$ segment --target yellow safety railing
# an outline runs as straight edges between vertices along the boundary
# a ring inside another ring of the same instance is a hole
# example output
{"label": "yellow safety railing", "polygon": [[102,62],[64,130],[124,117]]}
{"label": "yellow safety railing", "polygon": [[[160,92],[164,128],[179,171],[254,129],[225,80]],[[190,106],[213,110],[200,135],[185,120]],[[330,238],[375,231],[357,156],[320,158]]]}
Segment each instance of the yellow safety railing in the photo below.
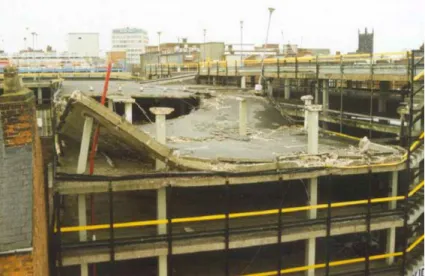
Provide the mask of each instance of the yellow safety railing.
{"label": "yellow safety railing", "polygon": [[[358,61],[362,62],[379,61],[391,61],[398,60],[410,57],[411,52],[383,52],[385,53],[365,54],[346,54],[338,55],[316,56],[291,57],[279,58],[264,58],[264,64],[275,64],[279,61],[280,64],[289,63],[330,63],[328,62],[335,63],[354,62]],[[173,67],[188,68],[197,68],[198,64],[201,68],[210,67],[226,67],[226,61],[205,61],[207,62],[191,63],[179,64],[173,63],[147,64],[147,67],[152,66],[157,66],[161,65],[167,67],[168,65]],[[246,65],[259,65],[262,63],[261,59],[251,60],[247,59],[242,62]],[[232,67],[235,65],[230,63],[227,66]]]}
{"label": "yellow safety railing", "polygon": [[[279,270],[281,274],[289,274],[289,273],[305,271],[313,269],[320,269],[326,267],[326,263],[316,264],[312,265],[296,267]],[[358,263],[367,261],[365,257],[356,258],[336,261],[329,262],[329,267],[333,267],[351,264]],[[389,253],[370,256],[368,260],[372,261],[384,259],[391,257],[395,257],[402,256],[404,252],[396,252],[392,253]],[[243,275],[245,276],[268,276],[279,275],[278,271],[270,271],[266,272],[248,274]],[[420,243],[424,240],[424,235],[422,235],[406,249],[406,253],[410,252]]]}
{"label": "yellow safety railing", "polygon": [[[168,224],[168,220],[164,219],[160,220],[155,220],[139,221],[119,223],[114,223],[112,228],[125,228],[160,225]],[[175,218],[171,219],[171,223],[179,223],[196,222],[218,220],[222,220],[226,218],[226,214],[218,214],[214,215],[191,217]],[[88,231],[108,229],[110,228],[110,224],[100,224],[96,225],[76,226],[61,227],[60,230],[62,233],[71,232]],[[229,219],[233,219],[245,217],[249,217],[279,214],[279,209],[271,209],[269,210],[256,211],[233,213],[229,214]],[[311,205],[294,207],[284,208],[281,209],[282,214],[318,209],[323,209],[328,208],[328,204],[319,204],[317,205]],[[334,208],[368,204],[368,199],[351,201],[331,203],[329,207]],[[375,198],[371,199],[371,204],[380,203],[393,201],[397,201],[405,199],[405,196],[394,196],[392,197]],[[409,197],[413,196],[416,192],[424,186],[424,181],[422,181],[409,193]]]}

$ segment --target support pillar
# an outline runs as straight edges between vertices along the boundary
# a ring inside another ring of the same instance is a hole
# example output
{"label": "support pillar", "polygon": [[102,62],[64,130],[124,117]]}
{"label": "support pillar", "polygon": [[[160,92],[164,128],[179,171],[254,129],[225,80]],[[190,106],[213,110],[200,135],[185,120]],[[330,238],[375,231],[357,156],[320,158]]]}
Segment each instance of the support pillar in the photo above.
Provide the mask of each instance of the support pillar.
{"label": "support pillar", "polygon": [[[156,131],[156,139],[159,143],[166,144],[166,115],[167,115],[174,111],[174,108],[162,107],[153,107],[148,110],[155,115]],[[156,170],[160,170],[165,168],[165,164],[160,160],[156,159]]]}
{"label": "support pillar", "polygon": [[323,81],[322,79],[322,99],[323,113],[324,113],[328,110],[329,106],[329,81],[328,79],[324,79]]}
{"label": "support pillar", "polygon": [[114,106],[113,100],[109,99],[108,102],[108,106],[109,110],[113,111],[114,109],[113,104]]}
{"label": "support pillar", "polygon": [[290,79],[284,79],[284,99],[286,100],[290,99]]}
{"label": "support pillar", "polygon": [[216,83],[216,77],[213,77],[212,79],[212,83],[215,87]]}
{"label": "support pillar", "polygon": [[[327,111],[329,108],[329,81],[328,79],[324,79],[323,81],[322,79],[322,101],[323,115],[325,116],[327,115]],[[328,129],[328,126],[326,122],[323,122],[323,127],[324,129]]]}
{"label": "support pillar", "polygon": [[[93,126],[93,117],[86,117],[84,123],[83,131],[82,136],[79,157],[77,167],[77,174],[84,174],[86,170],[89,151],[90,142],[91,134]],[[87,226],[86,203],[86,196],[81,194],[78,197],[78,216],[79,226]],[[80,266],[81,276],[88,276],[88,264],[83,264]],[[79,237],[80,241],[87,241],[87,231],[79,231]]]}
{"label": "support pillar", "polygon": [[307,107],[311,105],[313,98],[311,95],[306,95],[301,97],[301,100],[304,101],[304,129],[307,130],[308,126],[308,112]]}
{"label": "support pillar", "polygon": [[[321,109],[321,105],[311,105],[311,104],[305,107],[308,112],[307,116],[308,124],[308,154],[318,154],[319,138],[319,130],[318,126],[319,120],[319,113]],[[305,253],[305,264],[308,266],[314,265],[316,261],[316,238],[310,238],[306,240]],[[309,201],[310,206],[317,205],[318,199],[318,178],[311,178],[309,181],[309,185],[308,189],[310,202]],[[317,209],[312,209],[307,212],[308,219],[317,219]],[[315,276],[315,269],[311,269],[305,272],[307,276]]]}
{"label": "support pillar", "polygon": [[239,98],[239,135],[242,136],[246,136],[247,134],[247,106],[246,99],[242,98]]}
{"label": "support pillar", "polygon": [[378,101],[378,111],[379,113],[383,113],[387,112],[387,105],[388,97],[390,89],[390,82],[388,81],[381,81],[379,84],[380,89],[380,93]]}
{"label": "support pillar", "polygon": [[[160,220],[165,220],[167,219],[166,206],[166,187],[162,187],[157,190],[157,219]],[[167,255],[161,255],[159,256],[158,257],[158,276],[168,276]],[[158,224],[157,232],[159,235],[163,235],[167,234],[167,225],[165,224],[160,224],[159,226]]]}
{"label": "support pillar", "polygon": [[125,117],[128,122],[132,123],[132,103],[130,102],[126,102],[125,105]]}
{"label": "support pillar", "polygon": [[319,118],[319,112],[321,111],[322,107],[321,105],[310,105],[306,107],[306,109],[308,113],[308,124],[307,122],[308,128],[308,153],[311,154],[318,154],[319,136],[319,130],[318,126]]}
{"label": "support pillar", "polygon": [[382,96],[380,96],[378,100],[378,111],[379,113],[383,113],[387,112],[387,98]]}
{"label": "support pillar", "polygon": [[315,84],[314,95],[314,104],[319,104],[319,97],[320,83],[318,79]]}
{"label": "support pillar", "polygon": [[241,78],[241,88],[244,89],[246,88],[246,78],[247,77],[243,76]]}
{"label": "support pillar", "polygon": [[38,87],[37,90],[37,100],[38,104],[42,104],[43,102],[42,88],[40,87]]}
{"label": "support pillar", "polygon": [[[314,265],[316,261],[316,239],[314,238],[310,238],[306,240],[305,254],[305,265],[307,266]],[[315,274],[315,270],[313,269],[309,269],[311,270],[307,270],[305,273],[306,276],[314,276]]]}
{"label": "support pillar", "polygon": [[269,97],[273,97],[273,86],[272,81],[267,81],[267,93]]}
{"label": "support pillar", "polygon": [[[387,230],[386,252],[387,253],[394,253],[395,251],[396,228],[397,227],[392,227],[388,229]],[[390,172],[389,178],[389,182],[390,188],[389,197],[393,197],[397,196],[398,192],[398,173],[399,172],[395,171],[394,172]],[[397,208],[396,207],[397,201],[389,201],[388,206],[389,210],[393,210]],[[391,266],[394,262],[394,258],[393,256],[386,259],[386,263]]]}
{"label": "support pillar", "polygon": [[[159,143],[166,144],[166,115],[170,114],[175,108],[159,107],[154,107],[149,110],[155,115],[156,131],[156,139]],[[165,220],[167,217],[166,209],[167,211],[166,200],[166,187],[162,187],[157,190],[157,220]],[[168,274],[167,259],[167,255],[158,256],[158,276],[165,276]],[[163,235],[167,233],[167,224],[160,224],[157,228],[157,232],[159,235]],[[156,162],[156,170],[160,170],[165,168],[165,164],[161,161],[157,159]]]}

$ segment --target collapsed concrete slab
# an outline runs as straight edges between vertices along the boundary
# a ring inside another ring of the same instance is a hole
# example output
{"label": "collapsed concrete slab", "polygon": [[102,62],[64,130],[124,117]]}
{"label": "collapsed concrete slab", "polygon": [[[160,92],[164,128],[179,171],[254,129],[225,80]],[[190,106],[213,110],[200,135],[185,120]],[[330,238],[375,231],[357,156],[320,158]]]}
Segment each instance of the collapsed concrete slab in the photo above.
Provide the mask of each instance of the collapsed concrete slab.
{"label": "collapsed concrete slab", "polygon": [[262,97],[244,96],[248,103],[248,126],[249,138],[239,137],[237,128],[238,98],[233,95],[215,95],[211,98],[202,100],[199,108],[187,115],[166,122],[169,133],[167,146],[155,141],[154,124],[135,126],[82,92],[75,91],[64,105],[58,128],[60,134],[71,138],[76,141],[80,141],[85,116],[93,117],[100,126],[99,149],[114,157],[123,156],[137,160],[149,158],[160,160],[168,165],[168,169],[200,171],[235,172],[258,172],[296,168],[336,168],[340,169],[384,164],[396,167],[403,163],[405,151],[401,148],[394,146],[384,146],[371,143],[367,152],[362,152],[357,145],[357,141],[346,140],[321,132],[319,154],[311,155],[305,153],[307,135],[300,127],[286,126],[283,119]]}

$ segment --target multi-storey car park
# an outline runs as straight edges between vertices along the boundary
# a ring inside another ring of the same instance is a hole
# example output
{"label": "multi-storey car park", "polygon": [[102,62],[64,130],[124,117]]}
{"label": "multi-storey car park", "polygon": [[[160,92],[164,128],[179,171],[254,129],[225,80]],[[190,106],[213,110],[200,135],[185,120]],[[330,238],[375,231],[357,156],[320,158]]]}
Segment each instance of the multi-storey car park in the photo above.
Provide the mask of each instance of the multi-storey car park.
{"label": "multi-storey car park", "polygon": [[[255,85],[261,73],[260,64],[245,64],[244,68],[214,67],[208,63],[195,65],[197,85],[166,78],[158,80],[175,84],[159,86],[152,82],[111,81],[104,107],[101,98],[103,81],[73,80],[80,75],[69,76],[57,86],[53,83],[40,97],[54,109],[45,112],[40,127],[45,136],[43,144],[54,152],[49,168],[51,271],[61,275],[218,275],[409,275],[423,265],[423,67],[423,51],[410,51],[396,63],[379,54],[370,56],[371,62],[365,65],[353,56],[328,58],[340,62],[313,60],[309,62],[269,60],[263,70],[265,92],[258,96],[246,87],[249,79]],[[173,76],[173,65],[156,65],[169,73]],[[93,137],[98,137],[98,147],[92,147]]]}

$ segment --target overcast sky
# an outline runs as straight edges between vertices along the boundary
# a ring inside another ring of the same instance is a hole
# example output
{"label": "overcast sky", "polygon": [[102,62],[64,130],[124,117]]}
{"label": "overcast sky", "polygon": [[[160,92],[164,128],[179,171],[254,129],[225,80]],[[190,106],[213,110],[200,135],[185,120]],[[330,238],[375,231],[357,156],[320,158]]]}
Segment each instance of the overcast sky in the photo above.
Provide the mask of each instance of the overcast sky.
{"label": "overcast sky", "polygon": [[[148,31],[151,44],[158,44],[157,31],[162,31],[161,42],[177,41],[177,37],[186,37],[191,41],[203,41],[203,28],[207,29],[206,41],[224,41],[228,43],[240,43],[240,20],[244,21],[244,42],[259,44],[264,43],[268,17],[268,6],[276,9],[272,16],[269,39],[269,43],[295,43],[305,47],[330,48],[332,52],[337,51],[348,52],[357,50],[357,35],[359,27],[363,32],[365,27],[375,30],[375,52],[398,51],[418,47],[424,40],[424,0],[256,0],[215,0],[211,1],[193,0],[154,0],[145,1],[123,0],[74,0],[70,1],[50,0],[0,0],[0,10],[3,11],[0,20],[0,47],[11,53],[23,48],[26,29],[39,33],[38,46],[44,48],[49,44],[60,51],[66,50],[66,38],[68,32],[98,32],[100,36],[100,47],[103,52],[111,47],[111,29],[130,26],[142,28]],[[29,47],[32,43],[32,38],[28,37]]]}

